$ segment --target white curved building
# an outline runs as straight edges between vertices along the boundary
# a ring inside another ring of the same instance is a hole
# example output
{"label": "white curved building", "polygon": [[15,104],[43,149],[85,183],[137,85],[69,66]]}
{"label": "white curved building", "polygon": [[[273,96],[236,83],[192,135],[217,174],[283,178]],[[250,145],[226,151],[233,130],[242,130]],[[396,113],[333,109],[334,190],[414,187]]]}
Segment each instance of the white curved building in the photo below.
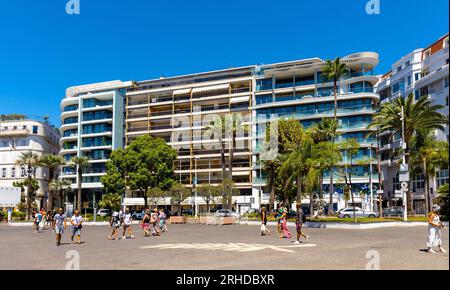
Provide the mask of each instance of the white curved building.
{"label": "white curved building", "polygon": [[[27,175],[26,168],[18,166],[15,163],[23,153],[30,151],[40,156],[47,154],[58,154],[59,150],[58,142],[60,137],[57,129],[45,122],[31,119],[3,120],[0,119],[0,186],[8,187],[12,187],[13,183],[25,179]],[[36,172],[36,179],[40,185],[36,195],[36,202],[41,208],[45,207],[48,194],[48,170],[44,168],[38,168]]]}

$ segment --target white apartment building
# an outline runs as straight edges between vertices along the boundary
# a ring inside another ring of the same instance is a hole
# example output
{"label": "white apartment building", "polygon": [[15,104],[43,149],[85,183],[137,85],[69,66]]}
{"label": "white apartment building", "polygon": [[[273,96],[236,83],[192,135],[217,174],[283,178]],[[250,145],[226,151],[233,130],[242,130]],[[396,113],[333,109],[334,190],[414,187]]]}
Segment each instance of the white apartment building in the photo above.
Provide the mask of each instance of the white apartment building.
{"label": "white apartment building", "polygon": [[[27,176],[26,168],[18,166],[15,164],[22,154],[30,151],[40,156],[47,154],[58,154],[59,150],[59,131],[45,122],[35,120],[18,118],[18,120],[0,120],[0,186],[7,187],[12,187],[14,182],[24,180]],[[38,168],[36,172],[36,178],[39,184],[39,189],[36,196],[36,201],[40,207],[44,207],[48,193],[48,182],[49,174],[47,169],[42,168]]]}
{"label": "white apartment building", "polygon": [[[105,165],[112,151],[123,147],[124,134],[123,130],[124,118],[124,106],[125,88],[132,85],[132,82],[111,81],[102,83],[72,87],[67,89],[65,98],[61,102],[61,138],[59,142],[61,148],[60,153],[68,164],[62,167],[60,178],[71,180],[74,191],[78,190],[76,168],[70,165],[70,160],[74,157],[87,157],[89,161],[89,166],[83,170],[82,186],[83,190],[83,202],[89,201],[91,207],[95,196],[99,201],[103,192],[103,187],[99,179],[105,174]],[[73,197],[66,196],[66,202],[70,197],[73,201]]]}
{"label": "white apartment building", "polygon": [[[433,104],[439,104],[445,107],[440,111],[448,116],[449,110],[449,35],[447,34],[426,48],[416,49],[396,62],[392,66],[392,70],[383,76],[378,84],[378,92],[382,103],[389,102],[400,96],[406,96],[413,93],[416,100],[422,96],[427,95],[431,98]],[[393,153],[401,144],[401,135],[396,135],[393,141],[389,141],[386,134],[380,136],[382,168],[384,179],[384,198],[390,200],[390,205],[394,205],[401,196],[394,193],[400,189],[400,183],[398,179],[398,168],[394,165],[397,160],[393,160]],[[423,192],[424,184],[423,175],[412,176],[414,206],[419,211],[423,211],[424,207],[424,197]],[[430,180],[430,192],[435,193],[438,187],[445,183],[448,183],[449,169],[441,169],[434,180]],[[445,132],[437,131],[435,132],[437,139],[449,141],[449,129],[447,124]]]}

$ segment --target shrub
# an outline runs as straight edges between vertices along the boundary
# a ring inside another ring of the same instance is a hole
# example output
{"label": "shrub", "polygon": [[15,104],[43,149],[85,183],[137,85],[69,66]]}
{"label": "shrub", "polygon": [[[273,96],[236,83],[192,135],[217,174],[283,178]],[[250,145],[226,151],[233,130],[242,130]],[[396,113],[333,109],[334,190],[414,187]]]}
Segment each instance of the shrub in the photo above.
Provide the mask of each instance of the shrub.
{"label": "shrub", "polygon": [[21,211],[17,212],[13,212],[12,215],[13,220],[14,218],[18,219],[23,220],[25,219],[26,213],[24,212],[20,212]]}

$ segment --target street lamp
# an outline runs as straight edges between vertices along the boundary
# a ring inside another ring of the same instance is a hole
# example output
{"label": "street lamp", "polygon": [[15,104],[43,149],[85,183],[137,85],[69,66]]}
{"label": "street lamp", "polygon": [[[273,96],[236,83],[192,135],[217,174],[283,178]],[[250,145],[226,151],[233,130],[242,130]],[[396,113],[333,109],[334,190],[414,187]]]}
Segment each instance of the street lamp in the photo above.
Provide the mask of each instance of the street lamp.
{"label": "street lamp", "polygon": [[194,206],[195,216],[197,219],[198,215],[198,211],[197,194],[197,185],[198,181],[197,172],[197,159],[201,158],[193,154],[193,157],[195,161],[195,175],[193,185],[195,190],[194,193]]}
{"label": "street lamp", "polygon": [[[408,167],[406,163],[406,154],[405,152],[407,148],[407,145],[405,141],[405,121],[404,112],[404,108],[402,105],[401,109],[401,113],[400,115],[402,123],[402,143],[401,141],[402,147],[402,164],[401,168],[406,168]],[[403,219],[405,221],[407,221],[407,207],[408,209],[407,202],[407,191],[410,190],[406,187],[407,188],[402,188],[403,196],[403,202],[404,206]],[[406,174],[409,174],[407,169],[406,171],[405,169]],[[408,176],[408,180],[409,182],[409,178]]]}

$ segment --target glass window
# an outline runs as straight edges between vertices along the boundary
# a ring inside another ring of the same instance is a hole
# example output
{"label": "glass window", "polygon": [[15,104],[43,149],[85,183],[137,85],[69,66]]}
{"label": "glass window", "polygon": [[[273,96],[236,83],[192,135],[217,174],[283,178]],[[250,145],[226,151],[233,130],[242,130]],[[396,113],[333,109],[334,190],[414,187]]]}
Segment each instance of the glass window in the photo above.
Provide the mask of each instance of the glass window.
{"label": "glass window", "polygon": [[7,170],[6,168],[2,168],[2,178],[6,178]]}
{"label": "glass window", "polygon": [[0,148],[8,148],[9,146],[9,141],[7,140],[0,140]]}
{"label": "glass window", "polygon": [[26,175],[26,171],[25,167],[21,167],[21,177],[25,177]]}
{"label": "glass window", "polygon": [[15,168],[11,168],[11,177],[14,178],[16,177],[16,169]]}
{"label": "glass window", "polygon": [[32,127],[33,133],[34,134],[38,134],[38,126],[34,126]]}
{"label": "glass window", "polygon": [[272,78],[266,78],[268,79],[257,80],[256,83],[256,90],[258,91],[267,90],[271,90],[272,88]]}
{"label": "glass window", "polygon": [[412,79],[411,76],[408,76],[407,79],[407,84],[409,87],[412,83]]}

